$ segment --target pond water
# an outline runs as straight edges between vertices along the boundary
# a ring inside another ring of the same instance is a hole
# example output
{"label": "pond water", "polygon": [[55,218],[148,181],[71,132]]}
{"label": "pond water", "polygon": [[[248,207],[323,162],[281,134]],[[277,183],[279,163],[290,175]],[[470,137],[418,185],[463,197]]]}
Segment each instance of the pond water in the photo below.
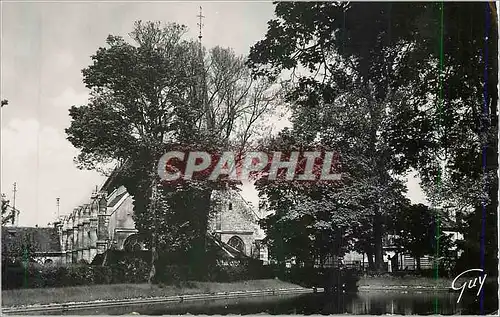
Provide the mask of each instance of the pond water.
{"label": "pond water", "polygon": [[[181,314],[254,314],[346,314],[422,314],[426,315],[437,314],[449,315],[454,314],[464,314],[469,315],[481,313],[478,299],[474,293],[464,294],[461,300],[457,305],[458,293],[443,291],[436,292],[430,291],[410,291],[406,292],[396,291],[361,291],[355,294],[326,295],[322,294],[285,295],[218,300],[213,300],[168,304],[133,305],[127,306],[67,312],[67,314],[102,314],[115,315],[128,314],[135,312],[146,315]],[[497,294],[492,292],[489,296],[485,296],[484,309],[484,314],[490,314],[498,310]]]}

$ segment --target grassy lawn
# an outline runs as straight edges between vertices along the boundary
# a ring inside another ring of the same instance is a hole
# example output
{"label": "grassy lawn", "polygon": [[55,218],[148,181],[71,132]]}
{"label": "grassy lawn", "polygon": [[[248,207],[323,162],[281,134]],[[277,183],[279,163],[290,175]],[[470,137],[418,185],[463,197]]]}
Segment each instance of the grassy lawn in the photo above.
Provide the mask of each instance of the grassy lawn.
{"label": "grassy lawn", "polygon": [[187,282],[178,286],[168,285],[161,287],[144,284],[120,284],[81,286],[67,287],[6,290],[2,291],[2,307],[27,305],[36,304],[43,304],[77,302],[100,300],[118,299],[141,298],[193,294],[227,292],[238,291],[271,289],[294,288],[301,286],[277,280],[270,279],[266,280],[254,280],[229,283],[199,282]]}

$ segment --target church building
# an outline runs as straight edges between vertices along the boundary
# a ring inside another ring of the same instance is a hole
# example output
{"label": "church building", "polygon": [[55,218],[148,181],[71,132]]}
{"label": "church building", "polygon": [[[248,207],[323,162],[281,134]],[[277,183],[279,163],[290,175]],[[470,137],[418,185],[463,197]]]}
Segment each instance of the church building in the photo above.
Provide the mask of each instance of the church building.
{"label": "church building", "polygon": [[[108,179],[99,191],[94,192],[87,203],[74,208],[72,212],[54,224],[59,234],[62,254],[61,260],[62,264],[79,263],[91,263],[98,254],[103,254],[107,249],[126,250],[137,244],[138,238],[133,217],[133,198],[122,184],[110,190],[112,181]],[[218,209],[209,221],[208,232],[219,241],[231,249],[236,250],[247,256],[267,261],[267,250],[261,243],[264,233],[257,223],[260,217],[257,211],[236,191],[229,191],[224,193],[217,192],[213,195],[223,195],[222,203],[218,204]]]}

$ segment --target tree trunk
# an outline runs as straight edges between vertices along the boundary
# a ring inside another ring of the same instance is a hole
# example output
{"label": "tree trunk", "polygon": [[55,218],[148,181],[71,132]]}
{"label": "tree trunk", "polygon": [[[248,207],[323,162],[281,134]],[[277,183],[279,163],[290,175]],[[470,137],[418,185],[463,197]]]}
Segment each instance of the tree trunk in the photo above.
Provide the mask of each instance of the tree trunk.
{"label": "tree trunk", "polygon": [[370,249],[369,248],[366,252],[367,255],[368,265],[369,270],[373,270],[375,269],[373,257],[373,251]]}
{"label": "tree trunk", "polygon": [[421,269],[421,260],[420,256],[416,256],[415,258],[416,260],[417,271],[420,271]]}
{"label": "tree trunk", "polygon": [[400,254],[396,253],[395,254],[391,259],[392,270],[395,271],[399,271],[399,258],[398,260],[399,255]]}
{"label": "tree trunk", "polygon": [[[379,211],[378,210],[375,214],[374,219],[374,242],[375,270],[378,272],[383,272],[384,270],[383,254],[382,233],[382,227],[381,216]],[[381,207],[376,207],[379,208]]]}
{"label": "tree trunk", "polygon": [[193,206],[191,218],[194,226],[196,238],[194,238],[191,252],[190,261],[196,278],[203,280],[208,276],[208,271],[209,259],[207,258],[206,245],[208,222],[210,210],[211,189],[196,190],[189,190],[193,200]]}
{"label": "tree trunk", "polygon": [[151,250],[152,258],[151,262],[151,266],[148,281],[148,282],[151,286],[153,284],[155,276],[156,276],[156,262],[158,258],[157,248],[156,247],[156,243],[152,243]]}
{"label": "tree trunk", "polygon": [[151,176],[152,180],[151,197],[149,205],[149,210],[153,217],[153,226],[151,244],[151,266],[149,275],[148,282],[151,286],[153,284],[156,273],[156,263],[158,258],[157,241],[157,218],[156,209],[157,189],[156,176],[154,168]]}
{"label": "tree trunk", "polygon": [[[386,186],[386,174],[387,172],[384,157],[380,157],[381,153],[376,147],[377,141],[378,141],[377,132],[380,129],[382,112],[374,96],[370,96],[371,101],[369,107],[371,122],[370,133],[371,151],[373,154],[372,158],[373,166],[375,169],[375,175],[378,179],[377,186],[380,189]],[[382,235],[383,235],[381,216],[382,218],[382,209],[380,193],[377,193],[378,196],[374,206],[375,210],[373,221],[374,254],[375,262],[375,269],[378,273],[384,271]],[[365,82],[366,87],[370,90],[369,82]]]}

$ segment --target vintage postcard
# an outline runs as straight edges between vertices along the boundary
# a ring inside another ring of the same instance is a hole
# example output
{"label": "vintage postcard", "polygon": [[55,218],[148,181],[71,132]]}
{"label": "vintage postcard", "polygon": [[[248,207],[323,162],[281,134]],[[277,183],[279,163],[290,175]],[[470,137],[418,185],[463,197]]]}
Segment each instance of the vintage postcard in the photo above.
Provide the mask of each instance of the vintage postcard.
{"label": "vintage postcard", "polygon": [[1,309],[5,315],[177,315],[181,314],[236,315],[264,314],[277,315],[345,314],[362,315],[498,315],[498,14],[495,2],[265,2],[239,1],[201,2],[149,1],[5,1],[1,1],[1,125],[2,260]]}

